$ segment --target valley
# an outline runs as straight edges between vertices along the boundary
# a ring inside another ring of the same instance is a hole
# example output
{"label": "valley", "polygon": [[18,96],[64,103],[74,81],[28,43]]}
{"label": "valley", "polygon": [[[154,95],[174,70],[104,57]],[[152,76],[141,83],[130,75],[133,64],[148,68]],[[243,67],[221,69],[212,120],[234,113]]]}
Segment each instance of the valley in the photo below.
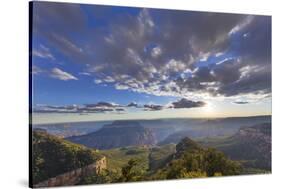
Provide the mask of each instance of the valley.
{"label": "valley", "polygon": [[[106,160],[106,167],[98,173],[93,173],[82,177],[78,184],[108,183],[121,182],[127,182],[143,180],[157,180],[179,178],[187,178],[244,174],[263,174],[271,172],[271,116],[262,116],[260,117],[232,118],[216,119],[175,119],[153,120],[136,120],[105,122],[104,124],[94,128],[88,127],[73,127],[47,126],[34,128],[35,137],[40,136],[50,136],[49,138],[55,141],[61,141],[62,145],[73,148],[89,150],[86,154],[92,152],[98,157],[104,157]],[[46,175],[41,178],[48,178],[59,173],[44,173],[41,165],[37,163],[38,175]],[[46,162],[45,157],[38,156],[35,150],[34,155],[37,162]],[[74,128],[81,133],[69,136],[64,133],[71,133]],[[213,159],[210,163],[210,157],[215,158],[220,164],[212,165]],[[65,150],[58,150],[63,154],[59,158],[64,156],[68,157]],[[64,167],[68,158],[63,158],[64,160],[59,166]],[[40,148],[47,148],[48,153],[54,153],[45,146],[40,146]],[[74,168],[62,168],[59,170],[70,170]],[[79,155],[81,161],[85,161],[84,157]],[[35,145],[34,150],[39,149]]]}

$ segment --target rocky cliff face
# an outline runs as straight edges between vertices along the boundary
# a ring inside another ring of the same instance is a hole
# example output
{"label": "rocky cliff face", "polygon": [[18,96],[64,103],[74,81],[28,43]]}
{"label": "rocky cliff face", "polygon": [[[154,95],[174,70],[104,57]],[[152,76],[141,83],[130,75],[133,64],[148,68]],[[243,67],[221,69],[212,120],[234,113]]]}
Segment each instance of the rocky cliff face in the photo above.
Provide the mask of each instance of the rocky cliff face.
{"label": "rocky cliff face", "polygon": [[100,173],[101,170],[106,168],[106,158],[99,153],[93,150],[80,145],[76,144],[70,142],[52,135],[39,131],[33,131],[32,136],[32,169],[29,171],[32,171],[31,183],[32,187],[54,186],[73,185],[77,183],[81,178],[83,176],[93,173]]}
{"label": "rocky cliff face", "polygon": [[100,172],[104,169],[106,169],[106,159],[107,158],[103,157],[102,158],[98,160],[94,163],[81,168],[76,169],[59,175],[55,177],[47,179],[47,180],[41,182],[34,185],[33,184],[33,188],[51,187],[62,186],[71,186],[76,184],[80,181],[82,177],[88,176],[94,173],[96,174],[100,174]]}
{"label": "rocky cliff face", "polygon": [[235,137],[240,139],[241,140],[245,140],[260,141],[264,143],[266,145],[271,145],[271,124],[269,123],[265,123],[256,125],[250,127],[240,128],[238,132],[235,136]]}
{"label": "rocky cliff face", "polygon": [[218,148],[221,150],[233,159],[240,160],[249,160],[246,166],[255,167],[270,170],[271,168],[271,123],[262,123],[264,124],[259,124],[249,127],[244,127],[239,129],[239,130],[235,135],[228,139],[228,145],[223,146]]}
{"label": "rocky cliff face", "polygon": [[108,149],[129,146],[152,145],[156,144],[156,140],[153,132],[149,129],[144,127],[135,121],[116,121],[110,124],[103,126],[100,130],[84,135],[80,136],[76,136],[67,138],[67,140],[75,143],[82,144],[88,147],[100,149]]}

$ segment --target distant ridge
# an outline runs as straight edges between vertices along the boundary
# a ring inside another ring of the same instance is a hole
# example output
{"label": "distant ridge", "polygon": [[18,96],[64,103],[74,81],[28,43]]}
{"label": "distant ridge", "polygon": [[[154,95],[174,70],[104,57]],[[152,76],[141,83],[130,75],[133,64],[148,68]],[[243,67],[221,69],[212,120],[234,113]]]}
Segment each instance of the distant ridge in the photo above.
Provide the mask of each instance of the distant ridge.
{"label": "distant ridge", "polygon": [[91,148],[103,149],[107,149],[123,147],[129,146],[152,145],[156,144],[156,140],[153,132],[149,129],[142,126],[139,122],[135,121],[115,121],[111,124],[108,124],[103,126],[102,128],[95,132],[90,133],[85,135],[77,136],[70,137],[66,139],[72,142],[84,145]]}

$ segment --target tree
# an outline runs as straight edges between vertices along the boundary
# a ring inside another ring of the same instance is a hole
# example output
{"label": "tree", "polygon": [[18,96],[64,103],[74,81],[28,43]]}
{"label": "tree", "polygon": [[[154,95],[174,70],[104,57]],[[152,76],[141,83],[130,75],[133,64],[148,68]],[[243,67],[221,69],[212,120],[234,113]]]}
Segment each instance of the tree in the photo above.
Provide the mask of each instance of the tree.
{"label": "tree", "polygon": [[199,148],[197,150],[187,151],[181,151],[182,155],[178,158],[173,160],[168,166],[157,173],[163,180],[163,175],[166,175],[166,179],[187,178],[210,177],[214,176],[231,175],[236,175],[241,172],[241,168],[240,164],[227,158],[223,153],[214,149],[210,148],[207,149]]}
{"label": "tree", "polygon": [[128,161],[127,165],[123,166],[121,171],[122,173],[122,175],[119,180],[121,182],[139,181],[144,179],[144,178],[146,171],[139,168],[138,167],[139,164],[141,160],[139,159],[132,159]]}
{"label": "tree", "polygon": [[103,170],[98,174],[95,173],[89,176],[83,178],[80,182],[80,184],[95,184],[112,183],[119,182],[120,177],[121,175],[120,171],[116,170],[109,170],[105,169],[107,170]]}

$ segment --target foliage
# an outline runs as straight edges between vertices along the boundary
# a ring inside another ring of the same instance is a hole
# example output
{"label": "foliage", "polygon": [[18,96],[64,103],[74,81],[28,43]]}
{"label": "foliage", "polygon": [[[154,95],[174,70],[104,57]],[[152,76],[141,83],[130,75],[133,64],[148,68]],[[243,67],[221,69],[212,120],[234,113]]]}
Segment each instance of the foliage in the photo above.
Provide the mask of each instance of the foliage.
{"label": "foliage", "polygon": [[127,166],[126,164],[123,168],[122,166],[122,175],[119,180],[120,182],[124,182],[139,181],[144,180],[144,177],[146,173],[146,170],[140,169],[139,169],[138,165],[141,161],[141,159],[132,159],[128,161]]}
{"label": "foliage", "polygon": [[[167,179],[184,178],[204,177],[208,177],[226,175],[235,175],[240,174],[241,168],[240,164],[234,161],[228,159],[223,153],[218,151],[214,149],[209,148],[207,149],[199,149],[192,151],[188,151],[183,154],[179,159],[176,159],[171,162],[168,167],[162,170]],[[161,178],[163,178],[163,173],[159,173]]]}
{"label": "foliage", "polygon": [[82,146],[68,142],[59,138],[43,133],[37,132],[33,132],[32,145],[32,162],[33,182],[34,184],[47,179],[58,175],[75,169],[80,168],[95,162],[100,156],[100,155],[93,151]]}
{"label": "foliage", "polygon": [[[101,155],[107,156],[107,169],[102,171],[98,174],[93,174],[82,179],[79,184],[95,184],[104,183],[127,182],[150,180],[177,179],[178,178],[195,178],[219,176],[230,175],[236,175],[241,173],[241,167],[239,163],[229,159],[221,152],[212,148],[203,148],[197,143],[187,138],[175,145],[166,145],[159,147],[150,148],[138,147],[129,147],[100,151]],[[73,144],[49,135],[45,134],[34,133],[33,140],[33,169],[34,181],[38,182],[57,175],[86,165],[92,163],[95,159],[99,157],[97,153],[82,146]]]}
{"label": "foliage", "polygon": [[98,174],[93,174],[89,176],[82,178],[82,179],[79,184],[95,184],[108,183],[112,183],[119,182],[121,176],[121,172],[117,170],[111,170],[105,169],[107,170],[103,170]]}
{"label": "foliage", "polygon": [[[138,155],[135,156],[127,155],[126,156],[127,152],[132,150],[132,147],[125,149],[119,149],[119,156],[121,153],[126,157],[132,157],[126,164],[122,164],[121,169],[121,175],[118,182],[127,182],[143,180],[161,180],[165,179],[188,178],[196,178],[217,176],[230,175],[235,175],[240,174],[241,170],[240,164],[227,158],[223,153],[217,150],[210,148],[202,148],[200,145],[189,139],[183,139],[176,147],[176,153],[174,153],[175,149],[175,146],[167,145],[166,146],[151,148],[149,156],[149,168],[148,170],[141,166],[146,160],[143,158],[136,159]],[[139,148],[135,147],[136,151]],[[110,157],[114,158],[115,156]]]}
{"label": "foliage", "polygon": [[[136,147],[131,147],[121,148],[106,150],[101,151],[101,154],[107,157],[107,166],[109,170],[119,169],[121,172],[122,167],[126,165],[130,159],[132,159],[137,158],[142,160],[138,165],[140,169],[148,169],[148,163],[149,149],[142,147],[138,147],[134,146]],[[133,154],[132,152],[133,150]]]}
{"label": "foliage", "polygon": [[108,183],[123,182],[127,182],[140,181],[145,179],[146,172],[147,171],[141,168],[140,169],[140,165],[142,160],[140,159],[133,158],[128,161],[121,169],[122,170],[116,169],[111,170],[107,169],[102,171],[98,174],[94,174],[90,176],[83,178],[79,184],[93,184]]}
{"label": "foliage", "polygon": [[169,144],[159,147],[155,147],[151,149],[149,156],[149,169],[150,171],[154,171],[165,166],[167,162],[171,160],[172,156],[173,155],[175,151],[175,147],[177,147],[173,144]]}

